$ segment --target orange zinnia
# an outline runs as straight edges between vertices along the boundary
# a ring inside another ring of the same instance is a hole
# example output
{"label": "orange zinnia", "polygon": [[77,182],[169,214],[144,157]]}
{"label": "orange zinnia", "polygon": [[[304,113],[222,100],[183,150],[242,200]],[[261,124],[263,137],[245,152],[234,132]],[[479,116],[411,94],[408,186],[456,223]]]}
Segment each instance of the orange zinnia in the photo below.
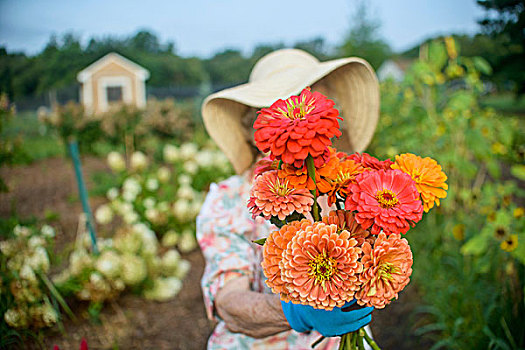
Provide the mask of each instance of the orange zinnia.
{"label": "orange zinnia", "polygon": [[284,282],[282,279],[280,265],[283,256],[282,252],[286,249],[287,245],[299,230],[303,230],[312,223],[306,219],[300,221],[295,221],[283,226],[280,230],[270,233],[265,242],[263,252],[263,260],[261,264],[264,274],[268,278],[265,282],[275,294],[281,294],[281,299],[285,301],[289,301],[286,289],[284,287]]}
{"label": "orange zinnia", "polygon": [[328,216],[322,218],[322,222],[331,225],[336,225],[339,231],[347,230],[352,238],[355,238],[358,242],[358,246],[361,247],[365,240],[372,244],[375,240],[375,236],[371,235],[369,231],[365,229],[356,221],[353,213],[349,211],[343,210],[332,210]]}
{"label": "orange zinnia", "polygon": [[320,309],[331,310],[335,307],[341,307],[348,301],[352,300],[355,292],[360,286],[358,274],[362,272],[362,265],[359,260],[362,251],[357,245],[357,240],[350,237],[350,233],[346,230],[339,232],[336,225],[328,225],[322,222],[317,222],[301,230],[297,231],[283,252],[283,258],[280,265],[282,277],[287,289],[287,297],[294,303],[298,303]]}
{"label": "orange zinnia", "polygon": [[281,221],[294,212],[301,214],[307,214],[310,210],[314,202],[313,195],[306,189],[294,189],[287,180],[278,178],[276,170],[267,171],[256,177],[251,190],[251,195],[247,205],[254,219],[260,215],[269,220],[273,217],[278,217]]}
{"label": "orange zinnia", "polygon": [[271,159],[281,160],[287,164],[292,164],[298,168],[302,167],[309,154],[313,158],[316,168],[326,162],[327,147],[331,145],[331,137],[339,137],[341,133],[338,120],[342,120],[337,109],[333,108],[335,103],[319,92],[310,92],[309,88],[302,91],[299,96],[292,96],[285,100],[280,99],[267,108],[261,110],[254,124],[256,131],[254,135],[256,144],[260,151],[264,153],[270,152]]}
{"label": "orange zinnia", "polygon": [[413,257],[407,240],[403,238],[398,234],[392,234],[387,237],[384,233],[380,233],[377,238],[373,246],[367,242],[362,245],[363,255],[361,261],[363,264],[363,272],[359,275],[359,279],[362,284],[361,288],[355,295],[358,305],[372,306],[376,308],[383,308],[394,299],[397,299],[399,292],[409,283],[412,270]]}
{"label": "orange zinnia", "polygon": [[325,193],[322,189],[330,188],[325,178],[335,177],[334,172],[337,168],[339,161],[337,157],[336,151],[333,147],[328,147],[329,155],[325,164],[315,169],[315,174],[316,182],[313,181],[312,178],[308,176],[307,167],[306,165],[299,169],[291,165],[283,163],[281,169],[278,170],[278,176],[283,179],[286,178],[294,188],[305,188],[311,191],[317,187],[321,192]]}
{"label": "orange zinnia", "polygon": [[420,194],[424,207],[424,211],[427,212],[435,205],[440,206],[440,198],[446,198],[448,186],[445,182],[447,178],[440,165],[433,159],[428,157],[422,158],[416,155],[407,153],[408,154],[396,155],[395,162],[391,167],[394,169],[398,169],[411,176],[414,181],[415,181],[417,190]]}
{"label": "orange zinnia", "polygon": [[366,170],[362,165],[353,160],[347,159],[349,160],[342,160],[338,162],[337,166],[330,177],[325,178],[325,181],[320,184],[320,191],[323,193],[327,193],[328,197],[328,204],[331,206],[337,201],[337,193],[345,199],[349,194],[348,186],[355,181],[355,177]]}

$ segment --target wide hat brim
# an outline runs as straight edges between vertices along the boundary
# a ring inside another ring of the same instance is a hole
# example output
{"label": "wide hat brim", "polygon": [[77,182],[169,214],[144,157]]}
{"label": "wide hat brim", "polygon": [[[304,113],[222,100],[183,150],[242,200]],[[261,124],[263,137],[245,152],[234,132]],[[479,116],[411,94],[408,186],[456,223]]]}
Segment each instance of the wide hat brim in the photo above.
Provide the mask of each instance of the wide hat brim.
{"label": "wide hat brim", "polygon": [[250,167],[254,160],[252,151],[246,137],[241,121],[249,108],[259,108],[268,107],[277,100],[299,94],[306,87],[311,87],[316,92],[316,85],[322,85],[323,93],[335,101],[343,119],[342,125],[343,135],[347,142],[344,150],[348,152],[361,152],[366,149],[374,133],[379,117],[379,85],[373,69],[364,59],[351,57],[324,62],[306,65],[288,65],[276,70],[269,76],[212,94],[205,99],[202,106],[203,121],[209,134],[229,159],[238,175]]}

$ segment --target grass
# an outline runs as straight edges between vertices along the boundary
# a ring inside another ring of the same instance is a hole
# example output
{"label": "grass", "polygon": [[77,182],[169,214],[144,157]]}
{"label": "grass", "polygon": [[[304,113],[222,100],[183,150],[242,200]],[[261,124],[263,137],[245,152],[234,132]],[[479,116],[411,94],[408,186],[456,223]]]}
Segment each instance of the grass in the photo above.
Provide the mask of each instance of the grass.
{"label": "grass", "polygon": [[14,116],[7,125],[1,137],[6,137],[14,139],[19,142],[24,154],[17,155],[15,158],[15,163],[29,163],[46,158],[57,157],[63,157],[65,154],[65,149],[58,136],[42,124],[38,119],[36,113],[32,112],[22,112]]}

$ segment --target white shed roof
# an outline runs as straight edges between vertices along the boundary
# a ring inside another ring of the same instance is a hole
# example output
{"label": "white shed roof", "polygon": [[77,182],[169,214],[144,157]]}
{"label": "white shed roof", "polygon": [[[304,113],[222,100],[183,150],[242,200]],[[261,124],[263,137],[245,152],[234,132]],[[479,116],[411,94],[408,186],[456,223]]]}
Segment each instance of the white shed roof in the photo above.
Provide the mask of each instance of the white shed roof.
{"label": "white shed roof", "polygon": [[140,79],[144,81],[148,79],[150,75],[149,71],[146,69],[126,58],[116,53],[112,52],[104,56],[87,67],[81,71],[77,75],[77,80],[82,83],[86,82],[96,71],[100,69],[104,66],[108,64],[113,63],[117,64],[130,71],[137,75]]}

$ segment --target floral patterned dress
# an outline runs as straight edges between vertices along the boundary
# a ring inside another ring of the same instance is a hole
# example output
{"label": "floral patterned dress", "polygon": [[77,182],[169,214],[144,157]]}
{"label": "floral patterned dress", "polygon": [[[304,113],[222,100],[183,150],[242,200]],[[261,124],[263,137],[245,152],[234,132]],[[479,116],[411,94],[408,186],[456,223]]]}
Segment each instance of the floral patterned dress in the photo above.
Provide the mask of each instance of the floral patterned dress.
{"label": "floral patterned dress", "polygon": [[[210,319],[219,321],[208,342],[208,349],[311,349],[311,344],[320,338],[320,334],[314,331],[309,333],[298,333],[292,330],[279,333],[263,339],[255,339],[240,333],[229,332],[224,323],[218,316],[214,307],[214,301],[218,292],[229,280],[242,276],[248,276],[251,283],[252,290],[263,293],[271,293],[270,289],[264,284],[264,276],[260,263],[262,259],[262,248],[251,241],[266,237],[275,227],[260,217],[253,221],[245,203],[249,197],[250,188],[249,173],[242,176],[234,176],[218,184],[212,184],[205,202],[197,219],[197,237],[206,261],[206,266],[201,282],[207,314]],[[326,338],[315,349],[325,350],[338,348],[339,338]]]}

